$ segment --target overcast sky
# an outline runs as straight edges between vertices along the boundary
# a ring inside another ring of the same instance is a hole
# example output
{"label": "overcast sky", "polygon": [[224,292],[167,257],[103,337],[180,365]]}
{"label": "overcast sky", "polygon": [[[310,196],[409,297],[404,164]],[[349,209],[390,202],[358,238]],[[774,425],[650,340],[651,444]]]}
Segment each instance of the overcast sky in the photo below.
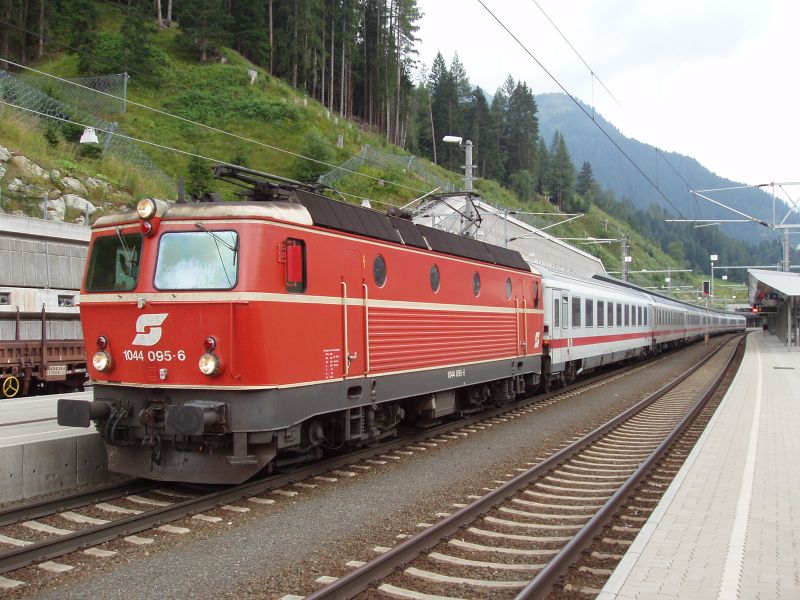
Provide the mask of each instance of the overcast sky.
{"label": "overcast sky", "polygon": [[[482,0],[571,94],[590,104],[626,135],[665,150],[691,156],[720,176],[748,184],[800,181],[800,163],[797,149],[800,144],[800,67],[797,63],[800,52],[800,3],[796,0],[536,0],[620,104],[616,103],[552,26],[533,0]],[[429,67],[439,50],[449,64],[456,51],[473,84],[494,93],[508,74],[527,83],[536,94],[561,90],[476,0],[417,0],[423,15],[418,33],[419,61]],[[789,189],[794,199],[800,195],[800,186]]]}

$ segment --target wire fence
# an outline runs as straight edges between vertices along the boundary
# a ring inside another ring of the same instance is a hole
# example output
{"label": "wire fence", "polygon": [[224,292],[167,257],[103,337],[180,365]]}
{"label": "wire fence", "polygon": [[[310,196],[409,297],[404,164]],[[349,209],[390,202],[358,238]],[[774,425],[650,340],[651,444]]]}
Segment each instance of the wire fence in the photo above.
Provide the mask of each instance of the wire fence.
{"label": "wire fence", "polygon": [[376,149],[368,145],[364,145],[358,155],[352,157],[333,170],[320,176],[318,181],[323,184],[330,185],[337,180],[350,174],[365,165],[387,168],[399,168],[405,173],[412,173],[434,188],[438,187],[445,191],[454,191],[454,186],[438,176],[415,156],[393,154]]}
{"label": "wire fence", "polygon": [[[141,150],[134,141],[114,134],[123,133],[118,123],[99,118],[96,114],[116,114],[125,112],[127,82],[128,74],[122,74],[69,80],[92,89],[84,89],[60,81],[38,76],[23,79],[6,71],[0,70],[0,96],[4,101],[17,107],[38,113],[43,120],[49,117],[79,122],[95,129],[99,144],[105,153],[112,153],[131,166],[171,187],[175,186],[175,181],[159,169],[150,157]],[[104,91],[119,97],[112,98],[103,94],[96,94],[94,90]]]}

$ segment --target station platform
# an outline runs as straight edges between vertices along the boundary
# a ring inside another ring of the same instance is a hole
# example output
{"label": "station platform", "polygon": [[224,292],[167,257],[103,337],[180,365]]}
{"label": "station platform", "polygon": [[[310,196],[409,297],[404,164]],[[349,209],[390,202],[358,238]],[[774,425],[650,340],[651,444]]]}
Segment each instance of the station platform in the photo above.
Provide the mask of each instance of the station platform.
{"label": "station platform", "polygon": [[106,466],[107,462],[105,448],[99,435],[93,427],[85,428],[59,427],[56,421],[56,407],[58,398],[90,399],[92,391],[74,393],[14,398],[0,400],[0,502],[10,502],[76,487],[84,484],[106,481],[109,477]]}
{"label": "station platform", "polygon": [[680,472],[598,596],[601,600],[646,600],[682,598],[712,599],[800,598],[800,488],[800,348],[787,348],[778,338],[758,331],[748,334],[745,358],[727,394]]}

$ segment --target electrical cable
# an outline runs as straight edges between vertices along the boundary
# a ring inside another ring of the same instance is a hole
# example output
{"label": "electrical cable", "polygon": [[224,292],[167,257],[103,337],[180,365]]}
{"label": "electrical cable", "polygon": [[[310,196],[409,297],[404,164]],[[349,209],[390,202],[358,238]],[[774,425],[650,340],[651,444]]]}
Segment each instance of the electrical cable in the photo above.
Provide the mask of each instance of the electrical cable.
{"label": "electrical cable", "polygon": [[489,14],[539,67],[549,76],[570,99],[595,125],[603,134],[632,165],[642,176],[677,213],[681,218],[685,218],[683,214],[677,207],[643,170],[621,147],[602,126],[593,119],[586,109],[564,86],[533,54],[521,40],[509,30],[509,29],[486,5],[483,0],[476,0]]}
{"label": "electrical cable", "polygon": [[569,40],[536,0],[531,0],[555,29],[563,39],[569,46],[589,71],[592,77],[597,80],[610,96],[617,104],[621,109],[622,105],[620,103],[610,90],[597,75],[594,71]]}

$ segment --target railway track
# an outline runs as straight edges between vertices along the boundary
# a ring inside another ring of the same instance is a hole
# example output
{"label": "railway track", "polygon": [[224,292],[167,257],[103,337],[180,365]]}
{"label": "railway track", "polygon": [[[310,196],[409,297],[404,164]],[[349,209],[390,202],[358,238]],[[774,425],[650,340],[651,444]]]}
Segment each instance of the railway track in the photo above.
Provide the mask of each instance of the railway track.
{"label": "railway track", "polygon": [[[547,459],[533,466],[392,548],[376,548],[380,556],[357,567],[306,597],[310,600],[349,598],[540,598],[553,592],[572,597],[593,597],[599,590],[597,581],[610,573],[609,564],[618,559],[646,519],[640,513],[655,506],[654,488],[667,489],[666,474],[652,470],[661,463],[660,469],[677,470],[674,458],[664,457],[675,444],[685,455],[680,439],[704,408],[731,365],[737,346],[732,341],[719,347],[698,364],[634,406]],[[593,552],[589,559],[603,566],[572,567],[606,527],[610,529],[601,541],[615,549]],[[621,509],[630,498],[636,507],[632,513]],[[620,511],[624,513],[615,524],[609,525],[611,518]]]}
{"label": "railway track", "polygon": [[464,435],[474,427],[484,428],[531,410],[542,408],[635,373],[648,366],[639,364],[588,378],[564,389],[506,405],[471,418],[443,424],[402,438],[320,462],[291,472],[222,489],[206,490],[164,485],[142,480],[127,481],[119,485],[82,493],[68,495],[0,511],[0,573],[8,573],[78,551],[89,549],[89,554],[102,555],[91,549],[111,540],[130,538],[131,543],[140,543],[136,534],[155,528],[178,533],[180,529],[164,525],[189,516],[205,521],[204,511],[229,508],[239,501],[268,503],[272,499],[259,497],[294,484],[309,481],[350,465],[394,452],[407,453],[403,448],[422,448],[436,446],[428,440],[446,441]]}

